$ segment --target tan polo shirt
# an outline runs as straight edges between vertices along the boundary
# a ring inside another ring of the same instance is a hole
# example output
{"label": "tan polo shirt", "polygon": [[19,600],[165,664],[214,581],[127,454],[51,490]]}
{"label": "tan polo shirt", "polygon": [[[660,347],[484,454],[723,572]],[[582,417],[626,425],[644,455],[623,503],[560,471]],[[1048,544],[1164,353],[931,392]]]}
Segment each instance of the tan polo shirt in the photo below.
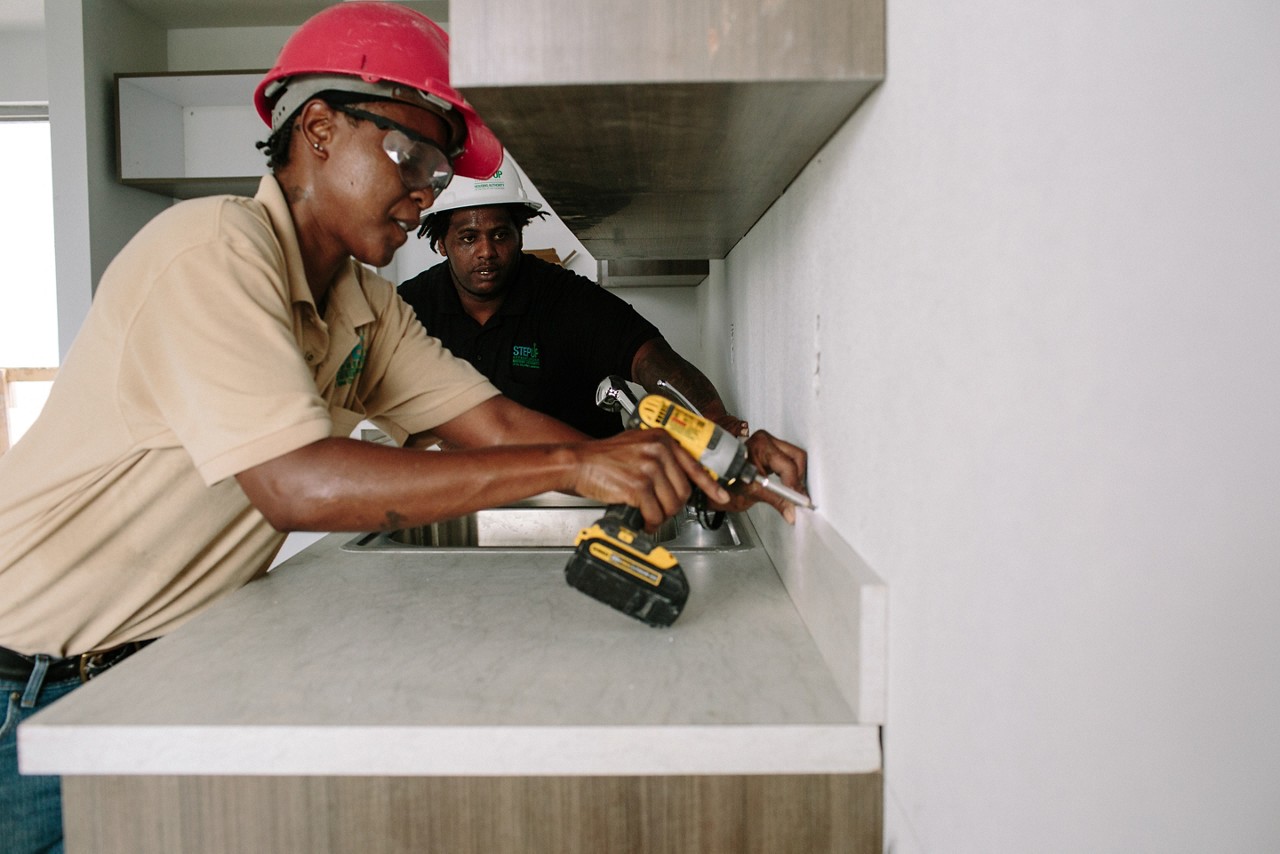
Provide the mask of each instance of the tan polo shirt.
{"label": "tan polo shirt", "polygon": [[347,436],[362,419],[371,419],[396,439],[428,431],[498,393],[481,375],[428,336],[392,285],[353,261],[330,293],[324,320],[317,316],[287,205],[276,180],[267,176],[254,199],[224,196],[181,202],[155,218],[129,242],[103,274],[91,310],[60,371],[41,417],[12,449],[0,457],[0,645],[22,652],[68,655],[165,634],[223,595],[265,572],[283,539],[252,506],[232,475],[328,436]]}

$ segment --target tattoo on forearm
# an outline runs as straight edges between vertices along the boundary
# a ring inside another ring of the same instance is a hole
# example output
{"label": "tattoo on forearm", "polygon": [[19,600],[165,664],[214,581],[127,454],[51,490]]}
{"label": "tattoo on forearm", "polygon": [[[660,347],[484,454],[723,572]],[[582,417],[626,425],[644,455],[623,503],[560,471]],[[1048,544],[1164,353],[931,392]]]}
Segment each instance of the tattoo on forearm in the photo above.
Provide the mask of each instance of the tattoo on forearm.
{"label": "tattoo on forearm", "polygon": [[652,392],[661,392],[657,380],[664,379],[673,386],[706,417],[736,431],[745,429],[745,423],[729,412],[714,385],[698,368],[675,352],[665,340],[658,338],[648,342],[639,349],[633,361],[632,380]]}
{"label": "tattoo on forearm", "polygon": [[715,388],[701,371],[678,370],[673,372],[673,376],[665,377],[668,381],[683,393],[687,398],[701,409],[705,409],[714,402],[719,401],[719,396]]}

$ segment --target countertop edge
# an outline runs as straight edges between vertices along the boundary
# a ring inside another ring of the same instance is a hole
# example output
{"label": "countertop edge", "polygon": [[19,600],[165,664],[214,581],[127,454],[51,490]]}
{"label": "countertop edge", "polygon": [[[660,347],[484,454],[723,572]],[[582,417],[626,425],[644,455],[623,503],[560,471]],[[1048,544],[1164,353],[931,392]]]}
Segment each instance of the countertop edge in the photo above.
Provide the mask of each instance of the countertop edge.
{"label": "countertop edge", "polygon": [[[433,776],[653,776],[658,775],[847,774],[874,773],[883,766],[877,725],[523,726],[144,726],[44,725],[32,720],[19,730],[21,770],[24,774],[92,775]],[[86,742],[96,745],[92,752],[81,749]]]}

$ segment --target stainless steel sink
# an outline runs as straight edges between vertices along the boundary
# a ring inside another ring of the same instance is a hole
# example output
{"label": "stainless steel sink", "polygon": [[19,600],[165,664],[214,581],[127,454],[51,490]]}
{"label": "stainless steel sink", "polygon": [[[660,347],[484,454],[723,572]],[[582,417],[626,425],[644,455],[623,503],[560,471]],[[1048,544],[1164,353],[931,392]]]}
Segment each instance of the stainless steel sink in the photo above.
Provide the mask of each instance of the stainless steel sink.
{"label": "stainless steel sink", "polygon": [[[343,550],[358,552],[401,552],[407,550],[442,551],[497,550],[571,550],[577,534],[600,518],[604,510],[602,505],[567,496],[553,495],[538,497],[510,505],[481,511],[430,525],[394,531],[361,534],[343,545]],[[750,523],[735,514],[728,514],[719,528],[710,530],[702,526],[692,515],[687,513],[665,522],[656,534],[659,544],[673,551],[721,551],[750,547],[751,540],[745,529]]]}

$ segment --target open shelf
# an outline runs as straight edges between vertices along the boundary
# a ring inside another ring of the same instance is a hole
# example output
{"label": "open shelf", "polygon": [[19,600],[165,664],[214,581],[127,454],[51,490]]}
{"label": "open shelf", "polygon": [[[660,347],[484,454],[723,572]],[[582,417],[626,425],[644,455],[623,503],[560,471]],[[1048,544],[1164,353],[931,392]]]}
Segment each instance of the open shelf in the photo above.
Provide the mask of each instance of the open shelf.
{"label": "open shelf", "polygon": [[254,144],[268,136],[268,131],[252,105],[252,93],[264,71],[217,71],[196,73],[122,74],[116,75],[117,179],[124,184],[180,199],[224,193],[253,195],[262,175],[267,174],[266,157]]}

